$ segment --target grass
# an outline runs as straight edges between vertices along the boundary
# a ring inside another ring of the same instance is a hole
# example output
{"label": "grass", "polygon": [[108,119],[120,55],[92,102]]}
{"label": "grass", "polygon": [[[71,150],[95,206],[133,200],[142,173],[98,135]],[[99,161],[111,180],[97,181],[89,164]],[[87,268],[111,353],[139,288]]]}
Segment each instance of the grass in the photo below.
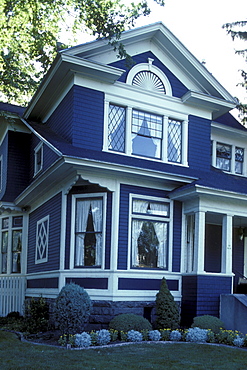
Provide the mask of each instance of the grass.
{"label": "grass", "polygon": [[247,365],[247,350],[243,350],[231,347],[186,343],[153,343],[131,344],[117,347],[95,348],[80,350],[66,350],[66,349],[21,342],[14,333],[0,331],[0,366],[1,370],[17,370],[21,369],[30,370],[69,369],[69,370],[85,368],[99,370],[107,369],[111,370],[120,369],[170,369],[168,370],[184,369],[188,370],[193,369],[199,370],[204,369],[245,370]]}

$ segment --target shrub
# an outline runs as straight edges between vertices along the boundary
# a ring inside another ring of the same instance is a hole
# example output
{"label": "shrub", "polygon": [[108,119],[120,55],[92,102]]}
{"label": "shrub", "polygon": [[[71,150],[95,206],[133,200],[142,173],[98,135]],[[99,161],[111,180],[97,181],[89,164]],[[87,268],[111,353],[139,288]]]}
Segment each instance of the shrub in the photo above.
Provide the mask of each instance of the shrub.
{"label": "shrub", "polygon": [[240,337],[238,334],[237,336],[233,341],[233,345],[238,347],[242,347],[244,344],[244,338]]}
{"label": "shrub", "polygon": [[48,330],[49,318],[49,306],[45,299],[42,296],[37,299],[33,298],[29,299],[26,299],[24,303],[24,322],[25,330],[29,332],[30,333],[34,333],[43,332]]}
{"label": "shrub", "polygon": [[80,334],[76,334],[75,337],[75,346],[78,347],[82,348],[89,347],[91,344],[91,338],[90,334],[86,333],[87,332],[83,332]]}
{"label": "shrub", "polygon": [[208,333],[207,329],[203,329],[196,327],[194,328],[192,328],[188,329],[188,330],[185,337],[186,342],[206,343],[208,337]]}
{"label": "shrub", "polygon": [[180,341],[182,337],[182,334],[177,330],[173,330],[172,332],[171,330],[170,336],[170,340],[173,341]]}
{"label": "shrub", "polygon": [[219,333],[216,334],[216,339],[220,344],[233,345],[233,341],[238,337],[238,332],[230,330],[226,330],[220,329]]}
{"label": "shrub", "polygon": [[153,330],[149,332],[149,339],[152,341],[159,341],[161,338],[161,333],[157,330]]}
{"label": "shrub", "polygon": [[204,316],[199,316],[194,318],[191,327],[197,327],[203,329],[211,329],[215,334],[219,333],[219,332],[221,328],[224,329],[225,327],[224,323],[218,318],[214,316],[208,315],[202,315]]}
{"label": "shrub", "polygon": [[97,337],[97,344],[101,345],[105,345],[109,343],[111,340],[111,336],[109,331],[105,329],[101,329],[103,330],[99,330],[97,334],[98,334]]}
{"label": "shrub", "polygon": [[54,316],[59,329],[65,334],[74,334],[79,331],[83,330],[84,326],[88,319],[91,311],[91,307],[92,307],[90,298],[87,292],[83,288],[76,284],[72,283],[64,286],[60,292],[56,300],[54,310]]}
{"label": "shrub", "polygon": [[141,333],[139,331],[131,330],[129,332],[128,330],[127,336],[127,340],[131,342],[141,342],[143,338]]}
{"label": "shrub", "polygon": [[165,278],[162,278],[160,289],[156,296],[156,317],[157,315],[156,324],[157,328],[160,329],[166,328],[175,329],[179,327],[179,312],[177,304],[174,300],[174,298],[170,292],[167,285]]}
{"label": "shrub", "polygon": [[149,321],[143,317],[138,315],[132,314],[120,314],[112,319],[109,324],[109,328],[112,329],[120,331],[126,332],[130,330],[142,331],[143,330],[149,330],[153,329]]}
{"label": "shrub", "polygon": [[171,330],[169,329],[161,329],[159,330],[161,334],[161,340],[164,341],[168,341],[170,340],[170,336]]}

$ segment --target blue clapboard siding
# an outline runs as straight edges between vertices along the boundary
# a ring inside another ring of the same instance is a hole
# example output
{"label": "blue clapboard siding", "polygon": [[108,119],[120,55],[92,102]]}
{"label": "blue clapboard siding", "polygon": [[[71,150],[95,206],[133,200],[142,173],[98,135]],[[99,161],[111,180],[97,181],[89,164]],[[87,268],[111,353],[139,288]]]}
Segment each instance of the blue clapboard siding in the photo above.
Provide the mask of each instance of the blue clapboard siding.
{"label": "blue clapboard siding", "polygon": [[30,134],[22,133],[14,131],[8,131],[8,156],[6,150],[6,140],[4,143],[5,150],[5,154],[3,160],[7,162],[7,173],[6,170],[6,163],[4,163],[4,178],[5,190],[4,194],[2,198],[3,201],[13,201],[29,184],[29,167],[30,145]]}
{"label": "blue clapboard siding", "polygon": [[212,272],[219,273],[221,272],[221,268],[222,246],[222,226],[218,225],[206,224],[205,227],[205,261],[204,266],[205,272]]}
{"label": "blue clapboard siding", "polygon": [[181,305],[182,313],[181,322],[183,326],[190,326],[195,316],[208,315],[218,316],[219,314],[220,294],[231,294],[231,289],[232,281],[231,277],[217,276],[198,276],[183,276],[182,281],[182,307]]}
{"label": "blue clapboard siding", "polygon": [[182,216],[182,203],[177,201],[174,201],[174,207],[173,228],[173,242],[172,263],[172,271],[176,272],[180,272],[181,258],[181,236]]}
{"label": "blue clapboard siding", "polygon": [[[161,285],[161,280],[159,279],[150,279],[130,278],[119,278],[118,281],[118,289],[121,290],[159,290]],[[166,280],[169,290],[176,291],[178,291],[179,287],[179,281],[174,279],[168,279]]]}
{"label": "blue clapboard siding", "polygon": [[56,277],[49,277],[51,278],[33,279],[28,279],[27,282],[27,288],[33,288],[38,289],[36,288],[43,289],[54,289],[58,288],[58,278]]}
{"label": "blue clapboard siding", "polygon": [[111,244],[111,233],[112,211],[112,193],[108,192],[106,188],[103,188],[97,185],[91,185],[87,186],[73,187],[67,197],[67,208],[66,227],[65,246],[66,244],[65,255],[65,269],[69,269],[70,254],[71,234],[74,235],[74,230],[71,230],[71,218],[76,215],[72,215],[72,194],[78,194],[97,193],[107,193],[107,199],[106,222],[106,229],[105,252],[105,270],[110,268]]}
{"label": "blue clapboard siding", "polygon": [[131,193],[136,194],[140,194],[144,196],[148,196],[165,197],[167,192],[163,191],[154,189],[138,187],[138,186],[125,185],[121,185],[120,192],[120,209],[119,230],[118,253],[118,269],[127,270],[128,248],[128,233],[129,211],[129,194]]}
{"label": "blue clapboard siding", "polygon": [[70,142],[76,147],[101,151],[103,143],[104,106],[104,95],[102,92],[80,86],[74,85],[70,90],[54,112],[47,122],[50,128],[62,137]]}
{"label": "blue clapboard siding", "polygon": [[188,160],[190,168],[204,170],[210,170],[211,162],[211,121],[206,119],[190,115],[189,118],[189,131],[188,135],[189,139],[188,146]]}
{"label": "blue clapboard siding", "polygon": [[108,278],[73,278],[69,277],[71,278],[66,278],[66,284],[73,283],[77,284],[86,289],[108,289]]}
{"label": "blue clapboard siding", "polygon": [[[29,222],[28,249],[27,268],[27,272],[29,273],[55,270],[59,269],[60,253],[60,245],[61,223],[61,192],[46,202],[37,209],[30,213]],[[43,263],[35,264],[36,233],[37,222],[48,215],[49,215],[49,231],[48,254],[48,261]]]}
{"label": "blue clapboard siding", "polygon": [[[150,58],[154,59],[153,64],[155,66],[159,68],[165,74],[168,79],[170,83],[172,88],[172,95],[179,98],[182,97],[188,90],[178,78],[159,60],[153,53],[149,51],[132,57],[134,64],[132,65],[135,65],[141,63],[146,63],[148,62],[148,58]],[[122,61],[118,61],[111,64],[112,66],[126,70],[126,74],[125,72],[120,78],[119,81],[124,82],[126,82],[126,80],[129,69],[127,65],[125,60],[120,60]]]}

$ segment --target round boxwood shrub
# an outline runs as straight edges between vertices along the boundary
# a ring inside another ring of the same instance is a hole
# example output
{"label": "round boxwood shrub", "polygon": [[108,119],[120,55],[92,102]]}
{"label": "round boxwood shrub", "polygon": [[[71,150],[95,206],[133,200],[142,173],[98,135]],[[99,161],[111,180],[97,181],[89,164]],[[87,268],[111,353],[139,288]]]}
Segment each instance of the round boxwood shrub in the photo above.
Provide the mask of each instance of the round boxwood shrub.
{"label": "round boxwood shrub", "polygon": [[140,331],[145,330],[149,330],[153,329],[149,321],[143,317],[135,314],[119,314],[121,315],[116,316],[111,320],[109,324],[109,328],[112,329],[119,331],[127,332],[131,330]]}
{"label": "round boxwood shrub", "polygon": [[218,318],[214,316],[208,315],[201,315],[203,316],[198,316],[193,319],[193,322],[191,326],[192,328],[197,327],[203,329],[211,329],[215,334],[219,333],[219,332],[221,328],[224,329],[225,327],[224,323]]}
{"label": "round boxwood shrub", "polygon": [[92,307],[91,300],[87,292],[83,288],[76,284],[72,283],[64,286],[60,292],[56,300],[54,310],[54,317],[59,329],[61,330],[63,334],[74,334],[82,331],[89,317]]}

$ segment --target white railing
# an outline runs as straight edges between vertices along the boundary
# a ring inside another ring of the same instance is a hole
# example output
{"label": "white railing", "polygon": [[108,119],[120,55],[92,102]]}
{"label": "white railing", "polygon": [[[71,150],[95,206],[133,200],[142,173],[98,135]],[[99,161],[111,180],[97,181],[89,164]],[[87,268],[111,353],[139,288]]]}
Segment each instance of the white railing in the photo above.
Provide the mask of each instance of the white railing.
{"label": "white railing", "polygon": [[0,276],[0,316],[5,316],[9,313],[15,311],[20,312],[18,313],[23,314],[23,306],[25,297],[26,279],[25,277],[17,276]]}

